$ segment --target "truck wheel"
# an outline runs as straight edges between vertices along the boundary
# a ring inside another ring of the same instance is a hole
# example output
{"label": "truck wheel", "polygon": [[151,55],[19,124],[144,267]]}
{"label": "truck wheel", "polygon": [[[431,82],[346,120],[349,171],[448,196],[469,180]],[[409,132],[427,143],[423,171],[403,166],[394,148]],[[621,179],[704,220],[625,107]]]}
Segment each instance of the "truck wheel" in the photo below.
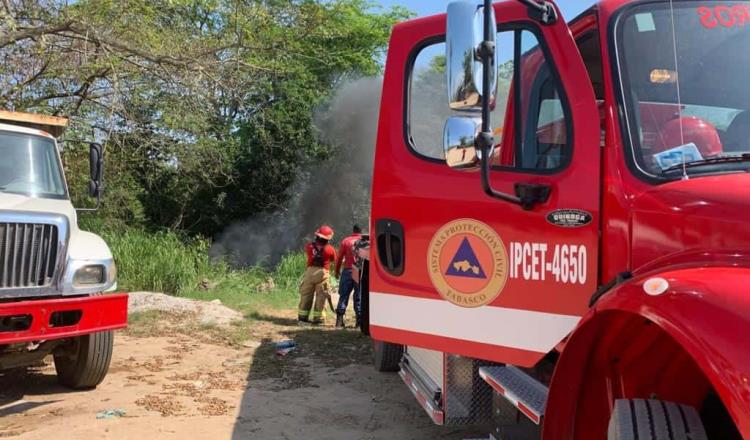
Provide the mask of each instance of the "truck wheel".
{"label": "truck wheel", "polygon": [[89,334],[77,337],[72,352],[53,356],[59,384],[76,389],[94,388],[103,381],[108,371],[112,355],[114,335],[112,331]]}
{"label": "truck wheel", "polygon": [[373,340],[373,355],[375,368],[381,372],[394,372],[399,371],[400,367],[399,364],[403,355],[404,347],[401,345],[375,340]]}
{"label": "truck wheel", "polygon": [[608,430],[608,440],[708,440],[698,412],[692,407],[675,403],[656,400],[632,399],[616,400],[610,420]]}

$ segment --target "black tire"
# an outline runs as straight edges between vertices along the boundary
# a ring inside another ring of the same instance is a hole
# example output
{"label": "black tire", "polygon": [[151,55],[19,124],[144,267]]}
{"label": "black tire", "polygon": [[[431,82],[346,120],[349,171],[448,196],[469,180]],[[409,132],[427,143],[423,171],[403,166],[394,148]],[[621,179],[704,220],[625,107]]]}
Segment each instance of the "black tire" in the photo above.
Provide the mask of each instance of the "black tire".
{"label": "black tire", "polygon": [[656,400],[632,399],[622,399],[616,401],[609,423],[607,440],[708,440],[698,412],[692,407],[675,403]]}
{"label": "black tire", "polygon": [[72,353],[67,353],[53,356],[59,384],[75,389],[81,389],[94,388],[102,382],[108,371],[112,356],[114,335],[112,331],[84,335],[76,338],[75,345]]}
{"label": "black tire", "polygon": [[403,355],[404,347],[401,345],[375,340],[373,340],[373,357],[375,368],[381,372],[396,372],[400,370],[399,364]]}

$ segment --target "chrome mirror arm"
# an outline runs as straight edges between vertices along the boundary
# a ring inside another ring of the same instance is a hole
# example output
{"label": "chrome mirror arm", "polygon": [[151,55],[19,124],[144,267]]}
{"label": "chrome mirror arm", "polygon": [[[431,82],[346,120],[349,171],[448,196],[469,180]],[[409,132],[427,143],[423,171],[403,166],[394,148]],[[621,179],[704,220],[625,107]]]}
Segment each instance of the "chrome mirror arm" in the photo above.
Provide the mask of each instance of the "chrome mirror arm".
{"label": "chrome mirror arm", "polygon": [[[513,195],[500,192],[492,188],[490,180],[491,166],[491,156],[493,152],[494,141],[491,131],[491,110],[489,100],[482,100],[481,132],[476,136],[475,143],[479,148],[481,152],[481,177],[483,190],[488,196],[516,204],[521,204],[521,200]],[[483,96],[488,96],[491,92],[490,78],[492,66],[492,59],[495,55],[495,47],[492,33],[496,27],[492,21],[491,9],[492,5],[492,0],[484,0],[484,39],[478,51],[478,55],[481,59],[483,66]]]}

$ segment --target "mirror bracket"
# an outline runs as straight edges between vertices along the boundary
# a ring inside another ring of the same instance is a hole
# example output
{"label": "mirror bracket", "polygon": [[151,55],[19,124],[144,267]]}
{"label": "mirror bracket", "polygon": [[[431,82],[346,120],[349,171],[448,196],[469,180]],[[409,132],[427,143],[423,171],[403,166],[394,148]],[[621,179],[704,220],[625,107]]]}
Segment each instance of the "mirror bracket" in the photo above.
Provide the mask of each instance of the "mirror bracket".
{"label": "mirror bracket", "polygon": [[482,61],[486,58],[491,58],[495,56],[495,41],[482,41],[479,45],[476,51],[476,57],[478,61]]}
{"label": "mirror bracket", "polygon": [[527,0],[521,0],[529,7],[529,17],[545,25],[555,24],[558,19],[557,12],[553,4],[547,1]]}
{"label": "mirror bracket", "polygon": [[482,131],[478,134],[475,142],[479,147],[482,152],[491,150],[494,144],[494,139],[491,133]]}
{"label": "mirror bracket", "polygon": [[527,183],[515,183],[515,190],[516,194],[520,200],[520,204],[523,209],[527,211],[532,210],[535,205],[541,203],[545,203],[549,198],[551,190],[550,185]]}
{"label": "mirror bracket", "polygon": [[551,187],[545,184],[525,183],[516,183],[514,186],[516,196],[495,190],[492,186],[489,177],[491,173],[491,158],[493,154],[494,146],[494,140],[492,134],[488,132],[480,132],[477,136],[475,141],[481,152],[482,187],[484,191],[488,196],[517,205],[527,211],[533,210],[536,205],[547,202],[551,192]]}
{"label": "mirror bracket", "polygon": [[521,205],[521,198],[495,190],[492,186],[489,177],[491,173],[491,158],[494,148],[494,140],[492,134],[486,131],[482,131],[477,136],[475,141],[481,152],[481,176],[482,186],[485,194],[491,197],[518,205]]}

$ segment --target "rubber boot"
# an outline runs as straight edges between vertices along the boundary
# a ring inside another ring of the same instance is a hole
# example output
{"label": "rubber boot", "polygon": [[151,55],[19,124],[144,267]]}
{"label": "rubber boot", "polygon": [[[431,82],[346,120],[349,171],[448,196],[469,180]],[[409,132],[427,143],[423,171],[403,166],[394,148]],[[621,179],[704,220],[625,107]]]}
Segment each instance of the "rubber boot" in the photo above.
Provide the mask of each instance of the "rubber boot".
{"label": "rubber boot", "polygon": [[338,328],[345,328],[344,315],[342,314],[337,314],[337,317],[335,327]]}

